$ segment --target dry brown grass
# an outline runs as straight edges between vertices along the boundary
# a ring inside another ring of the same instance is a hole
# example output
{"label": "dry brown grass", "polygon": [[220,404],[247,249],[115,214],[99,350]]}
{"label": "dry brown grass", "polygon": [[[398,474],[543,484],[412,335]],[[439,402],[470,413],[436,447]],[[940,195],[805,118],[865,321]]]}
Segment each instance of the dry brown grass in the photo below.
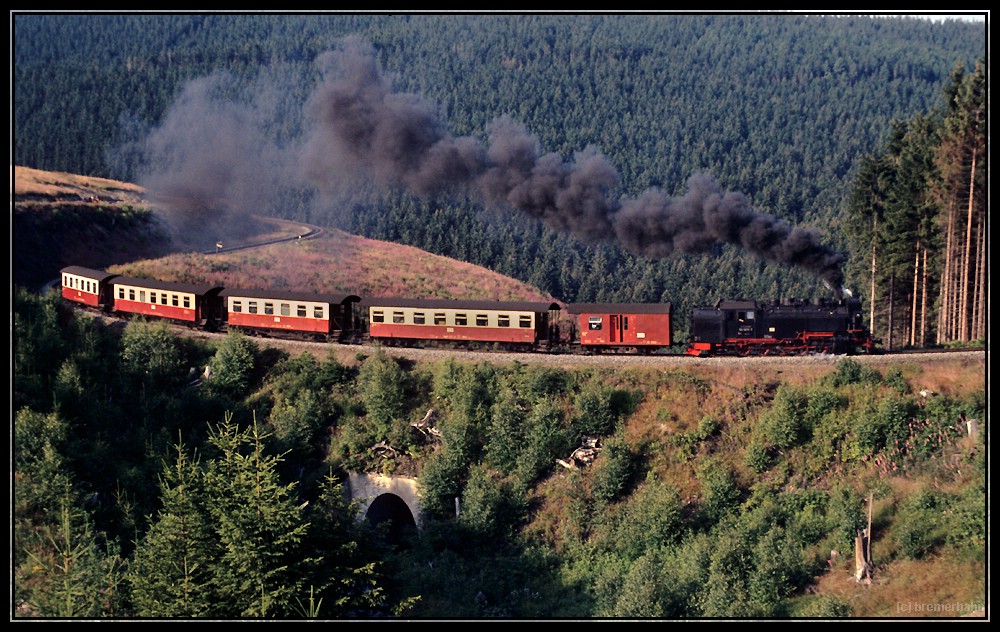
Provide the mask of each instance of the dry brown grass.
{"label": "dry brown grass", "polygon": [[83,176],[59,172],[53,172],[11,165],[11,194],[15,201],[42,199],[53,202],[70,203],[121,203],[138,204],[143,203],[144,190],[137,185],[108,179]]}
{"label": "dry brown grass", "polygon": [[853,554],[840,556],[831,569],[819,579],[811,592],[832,596],[850,605],[853,617],[906,618],[952,618],[974,615],[977,608],[984,605],[982,597],[970,599],[969,595],[982,595],[984,571],[981,564],[952,558],[934,557],[921,560],[900,559],[886,564],[879,564],[879,542],[876,538],[872,544],[875,569],[871,586],[855,581]]}
{"label": "dry brown grass", "polygon": [[112,267],[109,271],[127,275],[179,282],[220,285],[233,288],[356,294],[363,296],[401,296],[421,298],[552,301],[548,297],[532,286],[492,272],[484,268],[443,257],[412,247],[355,236],[336,230],[328,230],[318,238],[292,241],[245,250],[207,255],[194,253],[177,254],[158,259],[139,261]]}

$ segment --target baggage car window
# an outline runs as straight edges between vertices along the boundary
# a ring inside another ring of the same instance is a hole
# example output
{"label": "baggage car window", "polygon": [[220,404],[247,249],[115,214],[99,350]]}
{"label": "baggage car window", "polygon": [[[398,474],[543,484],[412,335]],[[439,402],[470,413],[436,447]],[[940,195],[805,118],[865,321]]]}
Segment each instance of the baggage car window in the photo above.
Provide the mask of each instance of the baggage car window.
{"label": "baggage car window", "polygon": [[384,312],[380,310],[376,310],[372,312],[372,322],[379,323],[384,323]]}
{"label": "baggage car window", "polygon": [[592,331],[598,331],[602,329],[602,317],[590,317],[588,320],[588,329]]}
{"label": "baggage car window", "polygon": [[466,326],[468,321],[467,314],[461,313],[455,313],[455,322],[456,326]]}

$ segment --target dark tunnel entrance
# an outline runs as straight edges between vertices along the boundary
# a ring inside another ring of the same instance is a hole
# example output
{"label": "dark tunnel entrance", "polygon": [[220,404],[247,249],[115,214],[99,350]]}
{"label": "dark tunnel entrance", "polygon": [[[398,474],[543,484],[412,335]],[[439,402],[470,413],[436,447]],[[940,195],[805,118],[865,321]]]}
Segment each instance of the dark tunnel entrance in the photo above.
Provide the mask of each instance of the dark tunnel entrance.
{"label": "dark tunnel entrance", "polygon": [[410,509],[400,497],[394,494],[387,493],[379,496],[373,500],[366,513],[367,520],[373,527],[380,527],[385,530],[387,541],[394,545],[403,544],[417,533],[416,523]]}

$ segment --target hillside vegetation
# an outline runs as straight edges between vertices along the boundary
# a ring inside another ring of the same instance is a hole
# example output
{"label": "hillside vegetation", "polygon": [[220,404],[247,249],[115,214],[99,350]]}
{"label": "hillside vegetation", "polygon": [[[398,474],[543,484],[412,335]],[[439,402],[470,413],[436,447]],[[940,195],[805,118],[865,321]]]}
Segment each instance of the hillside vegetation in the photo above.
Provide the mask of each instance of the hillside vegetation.
{"label": "hillside vegetation", "polygon": [[[982,616],[987,599],[987,410],[984,353],[893,359],[794,359],[724,364],[693,360],[687,365],[560,368],[526,361],[405,360],[365,347],[290,353],[236,334],[208,341],[176,336],[160,324],[137,321],[122,328],[63,312],[54,294],[44,299],[19,291],[16,295],[14,373],[14,609],[18,617],[343,618],[809,618]],[[416,476],[425,514],[420,533],[356,523],[337,486],[348,470]],[[855,581],[854,537],[866,527],[872,512],[872,583]],[[596,438],[596,459],[573,460],[569,455]],[[194,593],[178,590],[189,583],[202,587]]]}

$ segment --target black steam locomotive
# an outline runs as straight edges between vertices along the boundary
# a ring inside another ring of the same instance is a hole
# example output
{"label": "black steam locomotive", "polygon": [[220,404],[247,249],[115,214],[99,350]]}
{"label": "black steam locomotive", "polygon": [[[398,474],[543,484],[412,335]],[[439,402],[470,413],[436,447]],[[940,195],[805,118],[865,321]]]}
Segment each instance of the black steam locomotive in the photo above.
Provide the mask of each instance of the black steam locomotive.
{"label": "black steam locomotive", "polygon": [[849,354],[874,352],[877,342],[863,326],[860,300],[851,298],[837,300],[817,299],[813,301],[792,301],[765,303],[755,301],[729,300],[720,301],[713,307],[695,307],[692,312],[691,333],[686,353],[696,356],[731,355],[753,356],[764,355],[799,355],[813,353]]}

